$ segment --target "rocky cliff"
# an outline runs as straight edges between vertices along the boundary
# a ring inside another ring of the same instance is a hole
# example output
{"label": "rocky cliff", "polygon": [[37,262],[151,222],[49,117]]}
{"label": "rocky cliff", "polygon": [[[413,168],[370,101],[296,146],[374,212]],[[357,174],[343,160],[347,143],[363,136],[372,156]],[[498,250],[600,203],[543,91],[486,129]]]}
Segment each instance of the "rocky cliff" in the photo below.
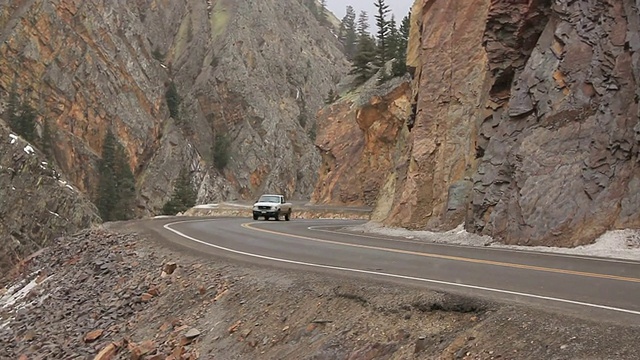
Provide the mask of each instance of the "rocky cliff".
{"label": "rocky cliff", "polygon": [[[154,214],[171,195],[173,184],[182,166],[188,166],[199,189],[199,202],[226,198],[251,197],[262,191],[277,191],[300,197],[310,194],[316,179],[316,169],[320,161],[309,137],[315,126],[315,113],[329,90],[349,68],[333,34],[318,23],[308,9],[298,1],[202,0],[159,1],[2,0],[0,4],[0,88],[5,95],[12,89],[38,109],[41,121],[48,118],[54,125],[55,135],[54,156],[61,169],[82,193],[94,195],[97,182],[96,167],[105,133],[110,127],[125,147],[136,176],[139,195],[138,209],[141,214]],[[212,166],[212,148],[216,136],[229,140],[230,162],[221,172]],[[169,83],[174,83],[182,100],[178,115],[171,117],[165,98]]]}
{"label": "rocky cliff", "polygon": [[404,150],[395,153],[391,176],[395,185],[380,188],[377,217],[387,225],[447,231],[464,222],[468,231],[489,235],[500,241],[513,244],[573,246],[591,242],[606,230],[640,226],[638,191],[640,172],[637,167],[640,132],[638,120],[638,91],[640,32],[638,4],[631,0],[615,1],[476,0],[461,2],[438,0],[415,0],[408,63],[414,74],[412,99],[415,113],[404,121],[409,131],[401,132],[396,144]]}
{"label": "rocky cliff", "polygon": [[322,157],[322,163],[319,172],[319,181],[311,199],[314,203],[356,206],[373,206],[376,202],[381,187],[388,181],[386,176],[394,169],[394,158],[397,148],[397,143],[404,128],[403,123],[409,114],[410,92],[409,82],[397,79],[382,86],[376,86],[377,79],[373,78],[363,86],[341,98],[333,104],[322,109],[318,114],[318,132],[316,142]]}
{"label": "rocky cliff", "polygon": [[19,137],[8,128],[4,121],[0,119],[0,190],[2,194],[0,198],[0,271],[4,276],[9,267],[41,248],[52,244],[61,235],[70,234],[100,221],[95,206],[62,176],[56,169],[39,151]]}

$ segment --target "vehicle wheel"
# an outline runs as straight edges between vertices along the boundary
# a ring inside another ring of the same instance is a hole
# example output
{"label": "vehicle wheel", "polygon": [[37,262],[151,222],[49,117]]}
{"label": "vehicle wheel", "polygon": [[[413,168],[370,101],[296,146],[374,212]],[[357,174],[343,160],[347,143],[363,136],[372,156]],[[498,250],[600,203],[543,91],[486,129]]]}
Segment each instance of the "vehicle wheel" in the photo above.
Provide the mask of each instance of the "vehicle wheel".
{"label": "vehicle wheel", "polygon": [[286,221],[290,221],[290,219],[291,211],[287,212],[285,215],[285,219]]}
{"label": "vehicle wheel", "polygon": [[280,219],[280,213],[278,213],[280,212],[276,213],[274,217],[276,221],[279,221]]}
{"label": "vehicle wheel", "polygon": [[258,220],[258,215],[253,214],[255,215],[253,215],[253,220]]}

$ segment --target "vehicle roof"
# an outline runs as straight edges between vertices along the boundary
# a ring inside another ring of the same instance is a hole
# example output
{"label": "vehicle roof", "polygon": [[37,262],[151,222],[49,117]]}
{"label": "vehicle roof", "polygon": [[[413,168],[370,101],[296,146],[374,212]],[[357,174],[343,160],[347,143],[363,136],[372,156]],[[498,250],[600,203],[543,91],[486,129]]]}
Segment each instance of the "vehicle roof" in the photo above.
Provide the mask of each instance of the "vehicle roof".
{"label": "vehicle roof", "polygon": [[261,194],[261,198],[263,196],[282,196],[284,195],[272,194],[264,194],[262,196]]}

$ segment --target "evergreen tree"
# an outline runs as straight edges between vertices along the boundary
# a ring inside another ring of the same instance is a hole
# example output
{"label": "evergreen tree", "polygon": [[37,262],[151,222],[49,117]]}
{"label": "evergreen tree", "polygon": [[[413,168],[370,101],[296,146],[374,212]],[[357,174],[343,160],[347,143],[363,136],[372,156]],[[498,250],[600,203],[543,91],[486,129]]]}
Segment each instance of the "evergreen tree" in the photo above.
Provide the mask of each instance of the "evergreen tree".
{"label": "evergreen tree", "polygon": [[167,90],[165,94],[167,104],[169,109],[170,115],[174,120],[179,120],[179,108],[182,100],[181,100],[174,82],[172,81],[169,85]]}
{"label": "evergreen tree", "polygon": [[406,61],[408,42],[410,30],[410,21],[411,11],[409,14],[403,18],[397,37],[396,54],[396,60],[393,66],[393,76],[400,76],[404,75],[407,71]]}
{"label": "evergreen tree", "polygon": [[339,97],[339,95],[337,92],[332,89],[330,89],[325,100],[325,104],[331,104],[335,102]]}
{"label": "evergreen tree", "polygon": [[369,29],[369,20],[368,15],[366,11],[361,11],[359,15],[358,14],[357,26],[356,30],[357,30],[358,41],[361,37],[366,37],[370,36],[368,29]]}
{"label": "evergreen tree", "polygon": [[388,45],[390,52],[391,58],[395,58],[399,55],[400,39],[400,34],[394,14],[389,22],[389,28]]}
{"label": "evergreen tree", "polygon": [[192,185],[190,175],[187,167],[183,167],[181,170],[175,185],[171,199],[164,205],[162,211],[164,215],[174,215],[180,212],[184,212],[194,206],[196,202],[197,195]]}
{"label": "evergreen tree", "polygon": [[351,60],[355,55],[356,50],[357,46],[357,34],[355,21],[356,19],[356,15],[355,11],[352,6],[347,6],[346,10],[346,14],[341,23],[341,29],[339,37],[341,42],[344,46],[344,51],[347,58]]}
{"label": "evergreen tree", "polygon": [[12,88],[9,93],[9,97],[6,110],[7,115],[7,119],[9,123],[9,125],[14,131],[18,132],[18,128],[20,128],[19,119],[19,110],[20,104],[18,95],[14,84]]}
{"label": "evergreen tree", "polygon": [[24,101],[20,104],[20,113],[18,116],[18,123],[15,130],[17,132],[26,140],[31,143],[34,143],[36,139],[36,119],[37,115],[35,110],[28,102]]}
{"label": "evergreen tree", "polygon": [[359,38],[357,52],[352,63],[352,66],[350,74],[356,74],[355,85],[357,86],[361,85],[371,78],[371,76],[375,74],[376,70],[372,63],[375,58],[376,52],[375,40],[368,34]]}
{"label": "evergreen tree", "polygon": [[37,115],[35,109],[26,101],[20,99],[14,84],[9,93],[9,97],[6,110],[8,122],[12,130],[29,142],[33,143],[36,139],[36,119]]}
{"label": "evergreen tree", "polygon": [[101,216],[104,221],[127,220],[133,218],[134,214],[135,190],[135,181],[129,165],[129,160],[125,150],[115,137],[110,129],[105,136],[102,149],[101,158],[98,168],[99,181],[97,195],[96,204]]}
{"label": "evergreen tree", "polygon": [[224,134],[217,134],[215,137],[213,147],[213,162],[215,167],[219,170],[223,170],[227,165],[230,159],[230,146],[231,144],[229,138]]}
{"label": "evergreen tree", "polygon": [[328,18],[327,1],[325,0],[320,0],[320,8],[318,12],[319,12],[318,19],[320,23],[324,25],[328,23]]}
{"label": "evergreen tree", "polygon": [[116,176],[114,167],[116,154],[116,140],[114,134],[109,130],[105,136],[103,143],[101,155],[101,159],[99,163],[98,170],[99,181],[97,194],[96,205],[103,220],[107,221],[111,220],[111,214],[117,202]]}
{"label": "evergreen tree", "polygon": [[306,0],[306,5],[316,19],[318,19],[319,13],[318,8],[316,2],[316,0]]}
{"label": "evergreen tree", "polygon": [[45,119],[43,122],[43,129],[41,143],[42,150],[48,160],[53,160],[54,155],[53,151],[54,139],[54,133],[53,135],[54,130],[52,127],[53,125],[49,119]]}
{"label": "evergreen tree", "polygon": [[375,16],[376,24],[378,28],[377,37],[377,49],[376,64],[378,68],[383,67],[386,62],[391,58],[391,50],[388,43],[388,39],[390,32],[390,22],[386,19],[387,15],[390,11],[389,7],[384,0],[376,0],[375,5],[378,10]]}

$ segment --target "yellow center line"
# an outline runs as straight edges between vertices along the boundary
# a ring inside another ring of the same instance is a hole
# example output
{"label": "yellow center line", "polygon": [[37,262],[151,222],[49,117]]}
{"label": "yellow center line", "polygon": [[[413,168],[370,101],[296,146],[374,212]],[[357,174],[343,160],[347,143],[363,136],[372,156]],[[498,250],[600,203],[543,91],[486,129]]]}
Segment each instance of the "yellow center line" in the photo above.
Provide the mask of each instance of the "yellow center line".
{"label": "yellow center line", "polygon": [[248,229],[276,235],[291,237],[317,242],[365,249],[382,251],[402,254],[464,262],[513,268],[539,271],[579,276],[615,280],[629,282],[640,283],[640,278],[636,278],[586,272],[536,266],[487,260],[429,253],[381,247],[367,245],[347,243],[310,237],[306,236],[284,233],[255,227],[250,225],[257,223],[245,223],[240,226]]}

